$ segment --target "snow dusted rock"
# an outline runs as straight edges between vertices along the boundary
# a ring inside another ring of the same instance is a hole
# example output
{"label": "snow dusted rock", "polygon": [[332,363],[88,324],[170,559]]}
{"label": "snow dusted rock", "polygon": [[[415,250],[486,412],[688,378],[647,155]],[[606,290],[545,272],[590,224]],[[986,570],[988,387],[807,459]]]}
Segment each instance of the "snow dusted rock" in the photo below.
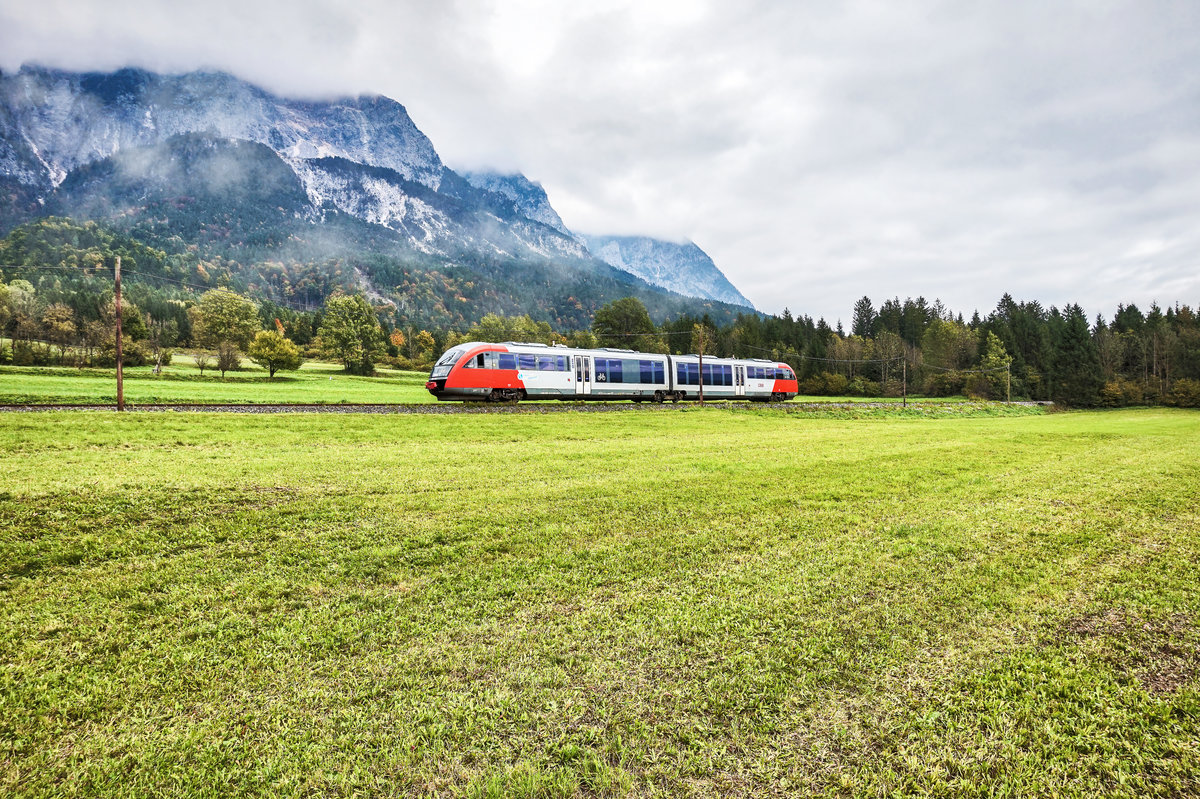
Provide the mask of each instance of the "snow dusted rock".
{"label": "snow dusted rock", "polygon": [[611,265],[635,275],[652,284],[686,296],[698,297],[753,308],[753,304],[735,288],[705,252],[692,242],[680,244],[644,237],[631,237],[580,235],[593,255]]}
{"label": "snow dusted rock", "polygon": [[520,174],[503,174],[492,172],[461,172],[462,176],[473,186],[498,194],[512,201],[516,209],[527,218],[541,223],[568,236],[573,236],[552,206],[541,184],[531,180]]}
{"label": "snow dusted rock", "polygon": [[[137,218],[157,234],[265,247],[296,240],[323,239],[308,228],[345,215],[382,229],[380,242],[453,261],[499,259],[573,267],[631,286],[644,281],[683,295],[750,306],[699,247],[638,238],[578,237],[565,226],[540,185],[519,174],[468,172],[461,175],[446,167],[428,138],[417,128],[402,105],[383,96],[363,96],[322,102],[282,98],[226,73],[205,71],[168,76],[130,67],[111,73],[78,73],[26,65],[17,74],[0,74],[0,235],[18,224],[52,213],[129,222]],[[358,230],[350,235],[371,242],[375,233]]]}
{"label": "snow dusted rock", "polygon": [[327,102],[311,102],[282,99],[230,75],[218,72],[195,72],[182,75],[161,75],[136,69],[123,69],[110,74],[74,73],[25,66],[16,75],[0,77],[0,101],[16,130],[0,129],[5,140],[25,140],[37,154],[51,182],[57,186],[71,170],[110,156],[122,149],[152,145],[179,134],[202,133],[213,137],[251,141],[266,145],[287,160],[335,157],[390,169],[408,179],[436,189],[444,168],[431,142],[412,122],[403,106],[387,98],[366,96]]}

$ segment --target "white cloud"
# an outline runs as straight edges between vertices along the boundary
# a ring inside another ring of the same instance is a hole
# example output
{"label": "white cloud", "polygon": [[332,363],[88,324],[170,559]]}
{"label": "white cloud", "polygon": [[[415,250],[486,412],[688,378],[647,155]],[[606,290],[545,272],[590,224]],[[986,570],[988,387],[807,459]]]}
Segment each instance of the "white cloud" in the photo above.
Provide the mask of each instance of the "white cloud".
{"label": "white cloud", "polygon": [[387,2],[383,0],[180,4],[158,1],[0,0],[0,68],[13,71],[25,60],[73,69],[109,69],[132,63],[167,72],[217,66],[285,95],[323,96],[376,91],[401,101],[450,165],[518,170],[543,183],[568,226],[587,231],[694,239],[759,307],[846,320],[857,297],[938,296],[956,311],[988,311],[1004,291],[1048,305],[1079,301],[1089,312],[1110,314],[1118,302],[1200,303],[1196,209],[1200,194],[1200,5],[1164,0],[1090,2],[897,3],[875,0],[830,4],[613,1],[578,4],[544,0]]}

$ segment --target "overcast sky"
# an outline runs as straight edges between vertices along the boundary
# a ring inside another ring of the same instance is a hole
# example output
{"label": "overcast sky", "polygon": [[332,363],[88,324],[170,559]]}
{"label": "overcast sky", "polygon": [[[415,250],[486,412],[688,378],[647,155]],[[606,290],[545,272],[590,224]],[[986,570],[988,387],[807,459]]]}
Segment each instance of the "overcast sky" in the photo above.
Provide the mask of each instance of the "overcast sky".
{"label": "overcast sky", "polygon": [[185,4],[170,0],[0,0],[0,68],[10,72],[26,61],[79,70],[108,70],[131,64],[169,73],[216,67],[288,96],[325,97],[379,92],[400,101],[451,167],[519,171],[542,183],[568,227],[588,233],[639,234],[696,242],[759,308],[850,321],[851,306],[860,296],[941,298],[955,312],[990,311],[1003,292],[1060,306],[1073,301],[1110,318],[1118,302],[1200,305],[1200,4],[1197,0],[929,2],[890,0],[851,2],[718,2],[510,0],[215,0]]}

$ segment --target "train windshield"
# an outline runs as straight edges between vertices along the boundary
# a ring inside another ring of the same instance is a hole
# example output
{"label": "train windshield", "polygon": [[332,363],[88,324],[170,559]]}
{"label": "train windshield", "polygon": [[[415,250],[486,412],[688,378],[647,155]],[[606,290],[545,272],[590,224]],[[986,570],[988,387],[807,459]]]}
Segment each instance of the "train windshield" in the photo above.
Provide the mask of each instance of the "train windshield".
{"label": "train windshield", "polygon": [[446,351],[436,363],[436,366],[452,365],[462,356],[466,349],[460,347],[456,347]]}
{"label": "train windshield", "polygon": [[433,367],[431,374],[432,378],[444,377],[449,374],[451,368],[455,363],[465,352],[467,348],[461,347],[455,347],[445,352]]}

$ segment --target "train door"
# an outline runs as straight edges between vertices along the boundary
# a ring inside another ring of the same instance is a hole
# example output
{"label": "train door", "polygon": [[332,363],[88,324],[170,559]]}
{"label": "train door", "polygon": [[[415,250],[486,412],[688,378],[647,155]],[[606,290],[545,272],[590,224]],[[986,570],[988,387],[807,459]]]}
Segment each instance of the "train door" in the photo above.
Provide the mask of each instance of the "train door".
{"label": "train door", "polygon": [[575,369],[576,393],[579,395],[587,395],[591,393],[591,356],[575,356]]}
{"label": "train door", "polygon": [[735,396],[745,396],[746,392],[746,379],[745,366],[741,365],[734,365],[734,382]]}

